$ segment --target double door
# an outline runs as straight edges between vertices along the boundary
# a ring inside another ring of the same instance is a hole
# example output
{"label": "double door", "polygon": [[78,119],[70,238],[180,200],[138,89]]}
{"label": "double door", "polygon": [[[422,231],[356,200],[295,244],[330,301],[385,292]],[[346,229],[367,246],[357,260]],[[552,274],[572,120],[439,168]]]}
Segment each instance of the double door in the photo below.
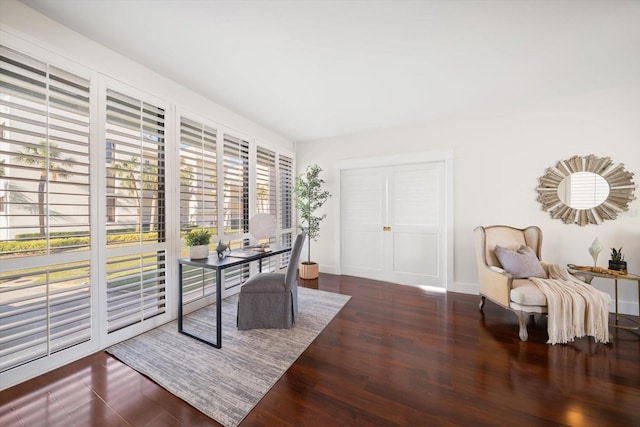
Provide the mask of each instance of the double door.
{"label": "double door", "polygon": [[446,190],[444,162],[429,162],[419,164],[384,167],[342,170],[340,182],[341,190],[341,270],[343,274],[404,284],[446,288]]}

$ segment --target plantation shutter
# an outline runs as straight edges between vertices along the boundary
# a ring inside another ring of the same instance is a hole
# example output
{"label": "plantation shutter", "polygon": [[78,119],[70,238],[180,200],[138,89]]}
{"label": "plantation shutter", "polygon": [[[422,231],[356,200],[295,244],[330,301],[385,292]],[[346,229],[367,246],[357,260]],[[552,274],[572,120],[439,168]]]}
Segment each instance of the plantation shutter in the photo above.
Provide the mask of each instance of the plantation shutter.
{"label": "plantation shutter", "polygon": [[[108,228],[108,245],[115,245],[164,242],[165,236],[165,208],[164,204],[165,174],[164,110],[113,90],[107,90],[106,144],[107,154],[107,205],[114,207],[115,211]],[[131,239],[132,233],[137,235],[135,240]]]}
{"label": "plantation shutter", "polygon": [[[294,178],[293,173],[293,158],[283,155],[279,155],[278,159],[279,173],[279,181],[280,201],[278,205],[278,214],[279,226],[281,230],[280,240],[280,244],[287,246],[291,246],[293,242],[293,182]],[[280,256],[280,268],[285,267],[289,263],[290,254],[286,253]]]}
{"label": "plantation shutter", "polygon": [[224,208],[224,218],[223,223],[225,235],[234,234],[240,234],[248,232],[249,200],[249,142],[225,134],[223,150],[224,154],[223,163],[224,200],[223,204]]}
{"label": "plantation shutter", "polygon": [[4,210],[0,216],[0,236],[4,242],[11,243],[1,249],[0,255],[32,256],[68,250],[89,250],[89,81],[85,79],[1,46],[0,129],[2,139],[0,145],[0,187]]}
{"label": "plantation shutter", "polygon": [[[276,153],[263,147],[258,146],[256,153],[256,213],[264,213],[272,215],[277,221],[277,192],[276,169]],[[279,263],[277,257],[270,257],[263,261],[263,271],[277,271]],[[276,237],[270,238],[270,243],[276,242]]]}
{"label": "plantation shutter", "polygon": [[114,209],[108,214],[107,233],[107,331],[110,333],[143,321],[166,312],[165,162],[164,109],[118,91],[106,89],[106,176],[107,207]]}
{"label": "plantation shutter", "polygon": [[275,152],[266,149],[258,146],[257,151],[256,178],[256,212],[269,214],[277,217],[276,200],[276,190],[277,186],[276,179],[276,156]]}
{"label": "plantation shutter", "polygon": [[151,318],[165,312],[166,306],[166,256],[165,251],[158,251],[107,258],[107,312],[108,332],[110,333]]}
{"label": "plantation shutter", "polygon": [[89,235],[90,218],[89,203],[90,186],[89,141],[90,109],[90,80],[0,45],[0,302],[0,372],[5,371],[91,340],[91,306]]}
{"label": "plantation shutter", "polygon": [[217,175],[216,130],[194,121],[181,117],[180,126],[180,224],[182,232],[198,227],[214,227],[213,235],[217,234]]}
{"label": "plantation shutter", "polygon": [[[223,211],[223,230],[219,235],[243,235],[248,232],[249,210],[249,143],[241,139],[225,134],[223,146],[223,186],[224,190]],[[249,265],[224,270],[224,285],[226,290],[239,285],[249,277]],[[245,240],[242,238],[232,241],[233,247],[246,246]]]}
{"label": "plantation shutter", "polygon": [[[196,121],[181,117],[180,122],[180,229],[183,236],[192,228],[205,227],[211,229],[213,235],[217,235],[217,175],[216,130]],[[207,296],[215,295],[216,287],[215,271],[186,265],[183,268],[183,302],[188,303]],[[187,249],[183,244],[181,256],[187,257]]]}

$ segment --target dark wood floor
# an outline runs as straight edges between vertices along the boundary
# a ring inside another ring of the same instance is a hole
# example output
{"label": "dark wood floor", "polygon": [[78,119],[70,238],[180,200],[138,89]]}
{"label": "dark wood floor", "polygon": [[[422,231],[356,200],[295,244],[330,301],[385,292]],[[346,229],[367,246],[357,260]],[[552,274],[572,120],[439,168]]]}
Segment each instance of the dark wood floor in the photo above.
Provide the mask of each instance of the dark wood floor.
{"label": "dark wood floor", "polygon": [[[442,294],[425,292],[420,289],[343,276],[321,275],[320,280],[306,282],[307,286],[352,295],[352,299],[245,419],[240,426],[439,426],[443,425],[478,426],[533,426],[556,425],[583,426],[640,426],[640,338],[632,332],[613,330],[613,344],[597,345],[585,338],[569,345],[548,346],[544,319],[529,328],[529,342],[519,341],[516,315],[487,302],[483,315],[478,310],[478,297],[454,293]],[[205,426],[218,424],[107,354],[100,352],[0,393],[0,426],[76,425],[83,426]]]}

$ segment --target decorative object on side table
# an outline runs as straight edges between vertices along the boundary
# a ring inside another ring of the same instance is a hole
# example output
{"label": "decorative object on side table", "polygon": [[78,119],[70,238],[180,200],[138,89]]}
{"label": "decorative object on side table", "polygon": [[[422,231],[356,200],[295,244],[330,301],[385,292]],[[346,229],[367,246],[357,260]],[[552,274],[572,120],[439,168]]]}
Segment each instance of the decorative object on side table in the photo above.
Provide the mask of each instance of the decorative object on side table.
{"label": "decorative object on side table", "polygon": [[618,248],[620,249],[611,248],[611,258],[609,261],[609,269],[618,271],[627,272],[627,264],[624,260],[624,256],[622,252],[622,247]]}
{"label": "decorative object on side table", "polygon": [[596,237],[592,244],[588,249],[588,250],[592,257],[594,261],[594,266],[598,265],[597,264],[597,260],[598,256],[602,249],[602,247],[600,242],[598,238]]}
{"label": "decorative object on side table", "polygon": [[192,230],[188,233],[185,240],[185,244],[189,247],[189,255],[191,259],[199,259],[208,258],[209,250],[208,246],[210,242],[211,235],[210,231],[203,228]]}
{"label": "decorative object on side table", "polygon": [[226,256],[227,252],[231,251],[230,247],[231,243],[231,241],[227,244],[224,243],[220,240],[216,248],[217,255],[219,259],[222,259]]}
{"label": "decorative object on side table", "polygon": [[320,223],[326,217],[326,213],[320,216],[314,215],[314,212],[322,206],[327,200],[331,196],[329,192],[322,189],[322,185],[326,182],[318,176],[322,170],[318,165],[311,165],[306,168],[305,173],[296,177],[294,189],[296,207],[299,211],[300,219],[299,229],[308,235],[308,246],[307,261],[299,262],[299,274],[301,279],[314,279],[318,277],[319,269],[317,263],[311,261],[310,248],[311,244],[311,240],[315,240],[319,237]]}

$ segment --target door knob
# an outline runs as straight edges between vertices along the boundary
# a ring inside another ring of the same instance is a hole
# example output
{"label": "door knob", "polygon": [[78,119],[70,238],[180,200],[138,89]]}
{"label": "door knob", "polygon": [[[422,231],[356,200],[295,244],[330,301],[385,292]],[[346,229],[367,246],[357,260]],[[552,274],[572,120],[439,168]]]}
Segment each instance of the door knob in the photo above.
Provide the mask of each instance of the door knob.
{"label": "door knob", "polygon": [[387,226],[384,226],[383,229],[383,231],[391,231],[391,227]]}

